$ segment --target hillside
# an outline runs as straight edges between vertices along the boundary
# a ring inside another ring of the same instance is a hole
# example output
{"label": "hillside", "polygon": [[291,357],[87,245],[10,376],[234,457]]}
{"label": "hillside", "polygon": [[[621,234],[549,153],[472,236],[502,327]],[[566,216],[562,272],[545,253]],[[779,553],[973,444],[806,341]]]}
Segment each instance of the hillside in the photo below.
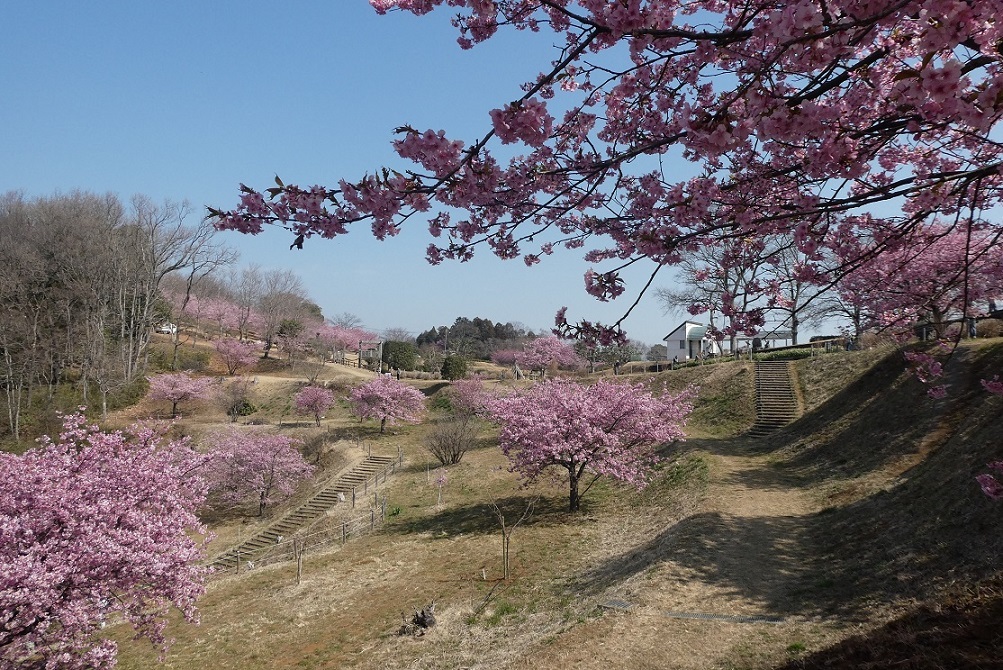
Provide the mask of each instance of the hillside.
{"label": "hillside", "polygon": [[[667,461],[653,484],[640,493],[606,484],[589,491],[582,515],[564,512],[564,489],[558,484],[520,490],[485,426],[479,446],[449,470],[440,505],[422,440],[426,425],[379,438],[365,434],[374,452],[404,450],[406,465],[379,490],[392,513],[383,531],[306,557],[302,584],[296,585],[292,565],[278,565],[214,580],[201,604],[202,626],[174,625],[170,632],[176,639],[164,668],[460,668],[766,668],[837,667],[885,667],[991,667],[1001,640],[995,622],[1002,602],[995,577],[1003,532],[1003,509],[982,497],[973,479],[1003,444],[1002,399],[981,392],[977,379],[1003,367],[1003,344],[997,339],[959,348],[945,368],[954,393],[945,400],[929,401],[921,385],[905,372],[901,354],[888,351],[852,352],[802,361],[796,365],[806,412],[794,425],[759,441],[740,435],[752,423],[752,366],[734,363],[662,373],[656,380],[675,388],[698,382],[704,391],[689,427],[691,440],[666,449]],[[500,529],[493,502],[513,524],[535,492],[541,496],[533,516],[512,533],[513,577],[500,580]],[[402,612],[434,600],[439,623],[423,638],[397,637]],[[121,668],[146,668],[157,656],[147,646],[130,644],[122,635]]]}

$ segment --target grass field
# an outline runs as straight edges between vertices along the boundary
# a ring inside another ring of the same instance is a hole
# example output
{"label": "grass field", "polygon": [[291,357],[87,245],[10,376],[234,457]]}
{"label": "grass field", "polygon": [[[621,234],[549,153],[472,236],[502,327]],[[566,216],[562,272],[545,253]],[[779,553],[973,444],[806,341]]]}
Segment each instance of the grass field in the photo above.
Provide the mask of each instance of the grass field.
{"label": "grass field", "polygon": [[[749,363],[732,363],[660,373],[654,383],[677,389],[694,382],[702,387],[685,442],[663,448],[664,461],[649,487],[640,491],[603,482],[588,492],[580,514],[567,513],[566,490],[558,480],[522,489],[497,447],[492,427],[484,424],[476,447],[450,469],[440,502],[432,460],[422,444],[426,425],[400,428],[385,436],[351,418],[344,406],[329,414],[319,431],[296,417],[282,416],[283,430],[325,442],[322,477],[333,476],[367,451],[405,454],[405,466],[376,491],[391,513],[381,531],[323,551],[307,551],[300,585],[291,564],[279,564],[213,580],[200,604],[202,625],[171,623],[172,644],[162,668],[615,668],[991,667],[1001,641],[995,622],[1002,606],[997,571],[1003,525],[1003,511],[983,497],[971,479],[1003,444],[1002,399],[979,392],[978,379],[1003,364],[1003,345],[994,339],[959,349],[945,367],[955,392],[947,400],[928,401],[921,385],[904,372],[901,354],[886,350],[832,354],[795,364],[805,411],[803,418],[770,438],[754,440],[741,435],[754,420],[753,371]],[[258,418],[277,426],[284,399],[297,384],[294,373],[260,378],[258,405],[271,409]],[[115,628],[122,668],[148,668],[157,662],[158,651]],[[438,624],[422,637],[397,636],[402,616],[435,600]],[[216,526],[218,551],[268,523],[268,519],[221,519]],[[511,578],[502,580],[500,511],[511,525],[535,499],[533,515],[511,532]],[[208,430],[220,418],[208,410],[193,416],[191,430]],[[774,616],[780,623],[747,623],[734,617]]]}

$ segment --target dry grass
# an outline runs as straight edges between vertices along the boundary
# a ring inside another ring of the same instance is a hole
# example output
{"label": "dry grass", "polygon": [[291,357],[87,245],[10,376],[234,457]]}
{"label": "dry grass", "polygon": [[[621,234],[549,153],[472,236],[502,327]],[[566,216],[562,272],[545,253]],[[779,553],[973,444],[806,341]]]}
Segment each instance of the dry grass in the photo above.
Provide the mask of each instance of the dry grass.
{"label": "dry grass", "polygon": [[[378,491],[394,514],[381,532],[331,550],[306,554],[303,583],[296,586],[292,565],[277,565],[214,581],[201,603],[202,625],[172,624],[175,644],[165,661],[165,668],[610,668],[734,668],[861,667],[890,667],[911,648],[915,667],[991,667],[988,652],[966,658],[958,649],[999,649],[1000,587],[993,581],[1003,536],[1000,510],[982,498],[971,479],[1003,442],[999,399],[978,393],[977,378],[1003,363],[1003,346],[967,345],[948,364],[948,375],[961,391],[945,402],[929,403],[916,381],[903,374],[901,357],[857,351],[798,363],[807,415],[771,439],[754,441],[739,435],[753,420],[751,368],[739,362],[659,374],[674,389],[696,381],[704,388],[690,427],[693,440],[666,449],[667,462],[649,488],[639,493],[600,483],[585,497],[583,514],[566,513],[566,489],[558,482],[546,482],[532,492],[519,488],[487,429],[460,464],[450,467],[440,506],[432,472],[437,464],[421,445],[425,426],[403,428],[383,437],[349,419],[343,407],[326,419],[324,428],[346,439],[333,441],[327,457],[346,465],[362,440],[377,451],[406,453],[406,466]],[[492,502],[499,503],[511,521],[536,494],[540,496],[535,515],[512,534],[512,579],[501,581],[501,540]],[[422,606],[435,598],[439,624],[421,638],[397,637],[401,610]],[[769,615],[785,617],[783,625],[669,618],[668,611]],[[150,668],[157,653],[115,631],[122,645],[120,668]],[[631,604],[623,613],[598,607],[613,597]],[[285,388],[276,382],[276,407]]]}

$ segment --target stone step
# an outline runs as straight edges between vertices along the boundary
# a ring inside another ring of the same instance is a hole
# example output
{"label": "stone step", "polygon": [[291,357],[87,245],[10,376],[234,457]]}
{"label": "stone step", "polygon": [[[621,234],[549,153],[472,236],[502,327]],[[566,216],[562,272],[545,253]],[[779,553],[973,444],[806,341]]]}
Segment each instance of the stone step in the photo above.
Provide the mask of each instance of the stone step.
{"label": "stone step", "polygon": [[798,414],[797,398],[793,388],[789,365],[783,361],[766,361],[756,363],[755,370],[756,410],[756,419],[748,434],[755,437],[765,436],[787,425],[797,418]]}
{"label": "stone step", "polygon": [[352,489],[364,487],[368,481],[381,474],[385,477],[389,474],[388,469],[398,459],[390,457],[369,457],[354,468],[323,488],[307,501],[252,537],[212,559],[211,566],[219,570],[231,569],[237,565],[237,551],[243,561],[252,560],[255,555],[275,545],[309,522],[319,517],[341,502],[337,494],[342,493],[346,502],[350,502]]}

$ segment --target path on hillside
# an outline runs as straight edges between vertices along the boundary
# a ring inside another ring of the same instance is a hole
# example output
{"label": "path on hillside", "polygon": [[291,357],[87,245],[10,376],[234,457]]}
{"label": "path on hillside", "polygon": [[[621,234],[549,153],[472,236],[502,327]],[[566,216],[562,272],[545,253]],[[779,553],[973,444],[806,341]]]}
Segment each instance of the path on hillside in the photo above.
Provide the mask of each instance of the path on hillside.
{"label": "path on hillside", "polygon": [[797,487],[764,456],[753,452],[754,440],[741,438],[727,441],[701,441],[691,445],[709,450],[710,476],[707,492],[700,509],[679,523],[669,539],[670,543],[660,573],[672,587],[659,590],[657,601],[659,607],[672,611],[724,614],[789,615],[790,591],[799,587],[798,578],[809,559],[804,542],[808,517],[815,509],[806,493]]}
{"label": "path on hillside", "polygon": [[[648,528],[602,528],[604,553],[598,568],[589,573],[587,588],[604,599],[621,600],[630,607],[618,617],[604,617],[593,625],[577,626],[547,647],[536,661],[541,670],[575,668],[580,670],[619,667],[697,670],[719,667],[722,658],[765,636],[775,635],[803,621],[804,587],[814,579],[808,528],[811,514],[817,510],[810,497],[758,450],[764,442],[747,436],[725,440],[692,439],[686,447],[704,455],[711,469],[705,497],[676,522],[652,519]],[[790,625],[728,621],[727,617],[762,617],[782,619]],[[651,538],[639,545],[629,540],[632,535]],[[706,619],[673,617],[693,614],[715,617]]]}

